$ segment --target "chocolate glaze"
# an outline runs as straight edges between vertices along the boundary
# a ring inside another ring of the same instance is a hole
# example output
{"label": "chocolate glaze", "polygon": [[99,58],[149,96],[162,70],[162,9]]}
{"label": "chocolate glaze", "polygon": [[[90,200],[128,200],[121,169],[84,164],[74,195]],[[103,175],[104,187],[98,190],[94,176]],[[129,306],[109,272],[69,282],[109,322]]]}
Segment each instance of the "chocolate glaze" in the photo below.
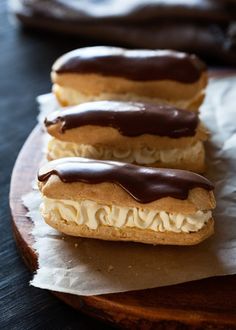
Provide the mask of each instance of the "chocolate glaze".
{"label": "chocolate glaze", "polygon": [[62,133],[69,129],[87,125],[108,126],[117,129],[122,135],[132,137],[144,134],[149,134],[163,136],[167,136],[173,138],[177,138],[195,135],[198,122],[198,115],[192,112],[181,110],[171,106],[165,105],[158,105],[150,103],[118,102],[119,101],[99,101],[86,103],[58,112],[58,111],[51,114],[45,119],[45,125],[49,126],[57,123],[61,123],[60,129]]}
{"label": "chocolate glaze", "polygon": [[88,74],[92,73],[99,74],[106,76],[116,76],[126,78],[130,80],[144,81],[159,80],[172,80],[184,83],[193,83],[199,80],[202,72],[206,70],[205,64],[198,59],[195,55],[191,55],[175,51],[165,50],[127,50],[122,48],[103,46],[94,46],[75,50],[64,55],[55,62],[52,69],[57,73],[73,73]]}
{"label": "chocolate glaze", "polygon": [[44,182],[48,180],[51,175],[57,175],[64,183],[81,182],[89,184],[96,184],[104,182],[108,182],[116,184],[123,188],[127,193],[140,203],[148,203],[164,197],[171,197],[183,200],[188,198],[189,190],[198,187],[208,190],[214,189],[212,183],[202,176],[189,171],[166,169],[149,168],[117,162],[92,160],[84,158],[63,158],[49,163],[39,171],[38,180]]}

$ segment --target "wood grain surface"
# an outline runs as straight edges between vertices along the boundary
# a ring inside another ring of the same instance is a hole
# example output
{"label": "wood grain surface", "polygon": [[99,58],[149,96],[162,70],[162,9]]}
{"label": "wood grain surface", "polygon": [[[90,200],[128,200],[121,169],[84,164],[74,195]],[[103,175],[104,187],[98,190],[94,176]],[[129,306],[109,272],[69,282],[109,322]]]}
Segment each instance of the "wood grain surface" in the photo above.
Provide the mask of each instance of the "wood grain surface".
{"label": "wood grain surface", "polygon": [[[85,297],[68,294],[54,292],[52,293],[69,305],[94,317],[127,329],[236,329],[236,276],[225,276],[196,281],[167,287],[123,293]],[[31,234],[33,224],[26,216],[26,210],[21,201],[21,196],[31,190],[31,183],[36,173],[41,156],[41,143],[42,133],[39,127],[36,127],[28,138],[17,159],[12,176],[10,195],[10,203],[12,215],[14,236],[21,254],[27,266],[33,271],[37,269],[37,256],[32,246],[34,240]]]}

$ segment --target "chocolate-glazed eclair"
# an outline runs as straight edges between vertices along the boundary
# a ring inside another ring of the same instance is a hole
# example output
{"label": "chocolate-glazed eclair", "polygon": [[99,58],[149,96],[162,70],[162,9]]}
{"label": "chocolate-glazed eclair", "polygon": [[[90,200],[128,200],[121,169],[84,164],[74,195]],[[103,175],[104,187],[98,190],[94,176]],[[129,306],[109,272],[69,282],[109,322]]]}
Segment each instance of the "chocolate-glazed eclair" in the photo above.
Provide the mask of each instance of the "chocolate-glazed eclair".
{"label": "chocolate-glazed eclair", "polygon": [[192,245],[201,242],[213,233],[213,225],[212,210],[215,206],[215,201],[213,193],[213,185],[204,177],[192,172],[180,170],[149,168],[119,162],[105,161],[99,161],[75,157],[61,159],[50,162],[40,169],[38,175],[39,187],[43,197],[43,202],[41,208],[42,216],[49,225],[68,235],[87,237],[110,240],[133,241],[154,244]]}
{"label": "chocolate-glazed eclair", "polygon": [[204,172],[205,162],[205,155],[203,141],[207,139],[207,132],[200,122],[197,114],[193,112],[178,109],[169,105],[159,105],[152,103],[129,102],[115,101],[99,101],[95,102],[84,103],[64,110],[52,113],[46,118],[45,123],[48,132],[53,138],[49,141],[48,148],[48,159],[51,160],[64,157],[71,157],[76,156],[95,159],[106,160],[116,160],[124,162],[157,167],[165,167],[185,169],[200,173]]}
{"label": "chocolate-glazed eclair", "polygon": [[104,100],[117,99],[125,101],[151,101],[157,103],[163,102],[169,104],[185,109],[197,111],[204,98],[204,92],[207,82],[207,74],[205,65],[194,55],[168,50],[129,50],[121,48],[104,46],[94,46],[75,50],[64,55],[57,60],[53,66],[52,71],[53,91],[62,105],[74,105],[85,102],[95,100]]}

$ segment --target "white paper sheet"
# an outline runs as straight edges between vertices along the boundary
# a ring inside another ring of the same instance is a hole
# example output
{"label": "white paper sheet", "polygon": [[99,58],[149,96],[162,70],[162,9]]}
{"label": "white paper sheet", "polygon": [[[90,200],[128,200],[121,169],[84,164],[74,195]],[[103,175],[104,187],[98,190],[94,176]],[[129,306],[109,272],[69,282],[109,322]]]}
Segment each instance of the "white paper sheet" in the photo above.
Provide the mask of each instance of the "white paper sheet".
{"label": "white paper sheet", "polygon": [[[81,295],[92,295],[118,292],[164,286],[219,275],[236,274],[236,160],[236,77],[211,80],[207,91],[207,95],[202,110],[201,118],[212,133],[211,139],[206,146],[207,150],[208,176],[215,184],[215,191],[217,202],[217,207],[214,213],[215,221],[215,235],[197,246],[188,247],[158,246],[152,246],[136,243],[108,242],[91,239],[73,238],[62,235],[44,223],[39,212],[40,197],[38,192],[34,191],[23,197],[24,203],[29,208],[29,215],[33,220],[35,224],[33,232],[36,241],[34,246],[39,256],[39,268],[31,283],[37,287]],[[44,113],[59,107],[52,96],[42,96],[39,100]]]}

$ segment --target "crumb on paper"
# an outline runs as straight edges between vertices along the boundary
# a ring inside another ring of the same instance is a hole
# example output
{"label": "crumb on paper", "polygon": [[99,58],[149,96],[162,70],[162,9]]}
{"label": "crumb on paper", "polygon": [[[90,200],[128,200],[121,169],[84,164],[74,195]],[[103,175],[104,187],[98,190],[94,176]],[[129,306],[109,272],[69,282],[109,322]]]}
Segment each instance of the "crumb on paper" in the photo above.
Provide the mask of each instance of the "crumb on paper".
{"label": "crumb on paper", "polygon": [[132,267],[132,265],[129,265],[128,268],[131,269]]}
{"label": "crumb on paper", "polygon": [[108,270],[108,272],[110,272],[115,268],[111,265],[109,265]]}
{"label": "crumb on paper", "polygon": [[65,237],[63,236],[60,238],[63,240],[65,240]]}
{"label": "crumb on paper", "polygon": [[74,246],[76,249],[78,247],[78,243],[75,243]]}

